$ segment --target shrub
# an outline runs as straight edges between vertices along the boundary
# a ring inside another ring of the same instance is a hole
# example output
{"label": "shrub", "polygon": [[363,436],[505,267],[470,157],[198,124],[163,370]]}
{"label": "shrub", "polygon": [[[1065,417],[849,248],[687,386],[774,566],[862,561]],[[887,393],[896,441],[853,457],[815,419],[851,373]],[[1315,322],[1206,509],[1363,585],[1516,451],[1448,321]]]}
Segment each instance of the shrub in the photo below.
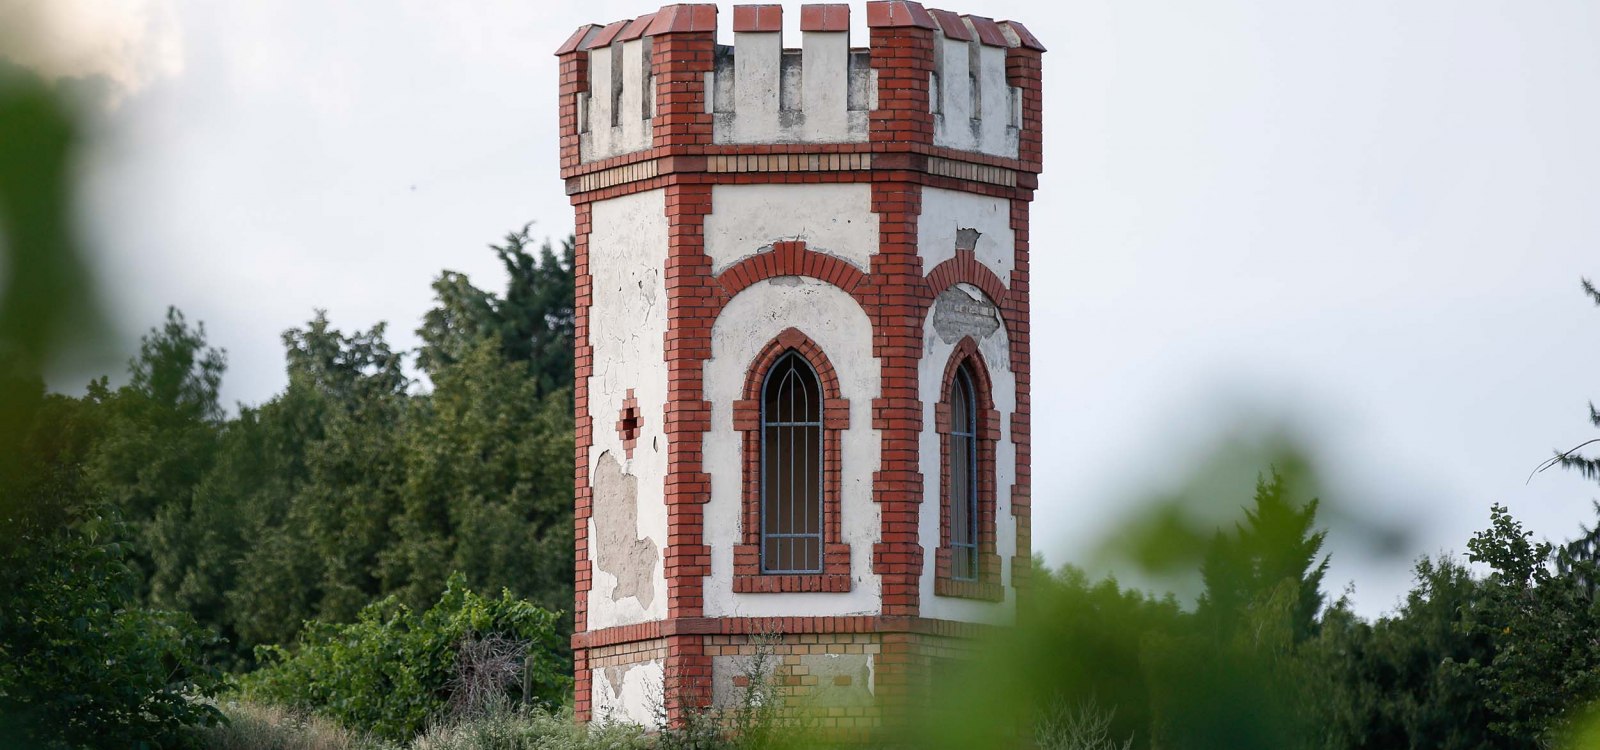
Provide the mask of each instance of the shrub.
{"label": "shrub", "polygon": [[507,687],[507,698],[551,707],[562,699],[570,686],[569,668],[557,629],[558,615],[503,592],[498,599],[485,598],[466,589],[462,575],[452,576],[441,599],[424,613],[415,613],[391,597],[364,607],[356,622],[344,625],[308,622],[294,651],[277,646],[258,648],[258,656],[266,666],[240,680],[245,697],[320,714],[387,739],[405,742],[421,732],[429,722],[443,719],[451,701],[451,685],[462,682],[457,670],[463,648],[488,638],[521,643],[521,679]]}
{"label": "shrub", "polygon": [[[7,745],[20,733],[48,747],[174,747],[183,743],[186,727],[211,723],[217,711],[201,699],[220,688],[220,673],[204,664],[201,650],[215,640],[184,615],[133,606],[135,577],[114,538],[119,527],[91,505],[58,507],[65,522],[54,526],[11,517],[0,519],[0,709],[0,726],[0,744]],[[73,496],[70,485],[57,485],[67,497]]]}

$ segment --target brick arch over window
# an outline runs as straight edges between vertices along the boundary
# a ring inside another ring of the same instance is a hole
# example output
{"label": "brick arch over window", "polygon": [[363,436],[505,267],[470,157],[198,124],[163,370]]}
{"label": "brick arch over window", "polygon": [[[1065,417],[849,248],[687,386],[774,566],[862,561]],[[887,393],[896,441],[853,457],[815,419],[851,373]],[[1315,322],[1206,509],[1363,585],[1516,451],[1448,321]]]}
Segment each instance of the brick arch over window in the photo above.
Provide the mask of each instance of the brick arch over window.
{"label": "brick arch over window", "polygon": [[728,300],[753,284],[767,279],[782,276],[808,276],[836,286],[862,303],[861,294],[868,283],[867,275],[842,258],[810,250],[804,241],[784,241],[773,243],[771,250],[747,257],[731,265],[716,277]]}
{"label": "brick arch over window", "polygon": [[[741,593],[812,592],[845,592],[851,590],[850,546],[842,541],[841,507],[842,477],[841,433],[850,426],[849,400],[842,398],[838,373],[819,345],[795,327],[782,331],[757,354],[748,368],[742,398],[733,405],[734,428],[743,435],[743,464],[741,514],[741,543],[734,547],[733,588]],[[816,374],[823,395],[822,486],[822,572],[810,574],[764,574],[761,563],[762,397],[767,374],[790,351],[804,360]]]}
{"label": "brick arch over window", "polygon": [[996,305],[1003,310],[1009,309],[1010,294],[1004,282],[987,266],[976,258],[972,250],[962,249],[957,251],[955,256],[940,263],[928,272],[926,278],[931,294],[935,297],[944,290],[959,283],[968,283],[978,288]]}
{"label": "brick arch over window", "polygon": [[[940,536],[935,558],[935,595],[997,601],[1004,599],[1003,585],[1000,579],[1001,563],[996,546],[996,445],[1000,436],[1000,416],[993,403],[990,373],[974,340],[969,335],[958,342],[947,363],[940,384],[940,398],[935,411],[936,431],[940,438]],[[955,557],[962,552],[953,544],[952,533],[953,515],[960,498],[955,497],[951,462],[954,455],[954,393],[957,375],[964,368],[969,375],[975,400],[973,431],[976,439],[977,529],[977,569],[972,581],[955,577]]]}

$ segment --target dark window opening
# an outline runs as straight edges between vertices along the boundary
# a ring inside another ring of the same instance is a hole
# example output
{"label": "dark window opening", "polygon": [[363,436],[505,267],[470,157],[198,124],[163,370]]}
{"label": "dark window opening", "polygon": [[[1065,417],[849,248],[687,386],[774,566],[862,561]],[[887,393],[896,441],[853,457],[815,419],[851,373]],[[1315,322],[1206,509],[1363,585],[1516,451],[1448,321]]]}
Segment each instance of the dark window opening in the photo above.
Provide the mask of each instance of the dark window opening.
{"label": "dark window opening", "polygon": [[813,574],[822,572],[823,550],[823,445],[822,394],[818,377],[806,360],[792,351],[782,356],[767,373],[762,389],[761,440],[761,562],[763,574]]}
{"label": "dark window opening", "polygon": [[951,395],[951,429],[948,462],[951,483],[950,544],[953,550],[952,577],[959,580],[976,580],[978,572],[979,521],[978,510],[978,459],[976,398],[972,377],[964,363],[956,372]]}

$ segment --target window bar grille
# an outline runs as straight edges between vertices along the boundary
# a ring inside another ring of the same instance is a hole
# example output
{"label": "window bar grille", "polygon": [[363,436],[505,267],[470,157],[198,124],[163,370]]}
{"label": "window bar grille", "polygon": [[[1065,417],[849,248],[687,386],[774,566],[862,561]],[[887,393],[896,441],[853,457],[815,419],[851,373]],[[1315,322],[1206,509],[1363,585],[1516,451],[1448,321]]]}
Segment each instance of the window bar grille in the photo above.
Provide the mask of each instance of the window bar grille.
{"label": "window bar grille", "polygon": [[978,553],[978,484],[976,412],[975,392],[967,368],[964,364],[957,370],[953,395],[951,448],[952,490],[952,527],[951,544],[953,548],[952,577],[961,580],[976,580]]}
{"label": "window bar grille", "polygon": [[789,351],[768,372],[762,395],[761,487],[762,571],[773,574],[813,574],[822,572],[822,462],[823,421],[820,386],[815,372],[800,355]]}

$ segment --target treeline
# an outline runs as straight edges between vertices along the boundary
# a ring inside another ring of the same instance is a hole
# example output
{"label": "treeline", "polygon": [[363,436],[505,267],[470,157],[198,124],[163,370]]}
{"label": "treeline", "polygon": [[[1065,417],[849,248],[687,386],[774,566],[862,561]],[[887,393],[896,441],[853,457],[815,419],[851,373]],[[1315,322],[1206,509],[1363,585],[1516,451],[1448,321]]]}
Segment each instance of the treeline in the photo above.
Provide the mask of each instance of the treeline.
{"label": "treeline", "polygon": [[206,340],[204,328],[171,309],[164,323],[144,337],[122,388],[96,380],[83,398],[49,395],[55,428],[65,437],[53,463],[81,468],[83,492],[102,498],[121,526],[139,604],[188,614],[221,638],[208,648],[215,662],[234,669],[249,667],[258,645],[292,643],[306,620],[348,622],[377,598],[391,595],[419,611],[438,599],[452,573],[461,573],[472,590],[511,593],[548,610],[568,611],[572,593],[572,242],[534,249],[525,227],[494,247],[510,278],[503,293],[480,290],[461,274],[445,272],[435,281],[436,303],[417,330],[424,343],[413,359],[426,383],[407,377],[406,353],[392,349],[382,324],[366,331],[342,332],[320,310],[308,324],[283,334],[288,386],[268,401],[227,412],[217,396],[226,371],[225,355]]}

